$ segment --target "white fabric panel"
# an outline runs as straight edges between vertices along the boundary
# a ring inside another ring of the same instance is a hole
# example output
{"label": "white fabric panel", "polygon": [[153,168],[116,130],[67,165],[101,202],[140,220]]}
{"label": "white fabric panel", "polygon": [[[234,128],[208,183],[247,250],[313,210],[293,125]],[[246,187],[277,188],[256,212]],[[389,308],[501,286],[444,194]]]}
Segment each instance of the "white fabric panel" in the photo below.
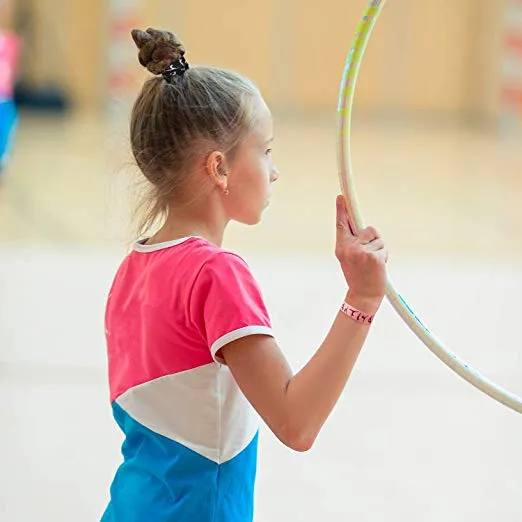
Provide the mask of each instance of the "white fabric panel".
{"label": "white fabric panel", "polygon": [[233,458],[248,446],[258,430],[259,418],[240,390],[227,367],[222,365],[212,363],[207,365],[172,375],[166,376],[132,388],[118,398],[116,402],[135,420],[151,430],[179,443],[217,463],[223,463]]}

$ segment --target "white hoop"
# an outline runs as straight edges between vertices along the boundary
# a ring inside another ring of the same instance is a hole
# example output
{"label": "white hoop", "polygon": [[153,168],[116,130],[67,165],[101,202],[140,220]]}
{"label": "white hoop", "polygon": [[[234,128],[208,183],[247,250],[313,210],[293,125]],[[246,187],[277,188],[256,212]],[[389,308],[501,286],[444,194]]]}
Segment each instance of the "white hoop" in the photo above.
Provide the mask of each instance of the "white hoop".
{"label": "white hoop", "polygon": [[[371,0],[368,5],[356,32],[346,63],[340,90],[338,111],[339,115],[338,144],[338,164],[341,189],[345,199],[350,223],[356,234],[365,227],[363,218],[360,212],[356,196],[351,159],[350,139],[351,120],[356,81],[364,53],[372,31],[386,0]],[[407,325],[420,340],[443,362],[461,377],[489,396],[517,412],[522,413],[522,399],[485,378],[464,361],[445,347],[443,343],[432,334],[393,286],[392,282],[388,278],[386,293],[388,299],[394,308]]]}

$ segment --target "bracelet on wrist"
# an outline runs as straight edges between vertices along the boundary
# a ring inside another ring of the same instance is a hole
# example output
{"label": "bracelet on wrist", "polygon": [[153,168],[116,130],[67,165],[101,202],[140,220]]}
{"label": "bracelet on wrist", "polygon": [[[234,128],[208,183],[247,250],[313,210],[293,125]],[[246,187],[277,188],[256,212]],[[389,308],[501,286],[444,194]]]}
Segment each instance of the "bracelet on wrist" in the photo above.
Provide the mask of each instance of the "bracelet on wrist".
{"label": "bracelet on wrist", "polygon": [[375,314],[369,314],[365,313],[358,309],[352,306],[344,300],[340,310],[343,313],[351,319],[362,324],[371,325],[374,319]]}

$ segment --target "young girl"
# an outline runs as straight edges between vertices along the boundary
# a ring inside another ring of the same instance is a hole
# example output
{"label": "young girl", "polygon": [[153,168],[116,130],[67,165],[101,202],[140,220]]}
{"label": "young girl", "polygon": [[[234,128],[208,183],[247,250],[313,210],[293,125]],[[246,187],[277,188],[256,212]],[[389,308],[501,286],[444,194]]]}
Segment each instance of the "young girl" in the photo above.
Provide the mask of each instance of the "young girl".
{"label": "young girl", "polygon": [[189,67],[181,41],[171,33],[150,29],[131,33],[139,51],[139,62],[156,76],[146,81],[133,109],[130,128],[133,153],[152,190],[145,228],[162,216],[162,226],[152,237],[137,242],[117,272],[107,301],[106,322],[111,400],[114,417],[124,434],[123,461],[113,480],[110,501],[102,520],[106,522],[252,522],[258,434],[258,415],[284,444],[297,451],[308,451],[340,396],[355,363],[384,295],[386,251],[382,240],[372,227],[354,237],[350,232],[342,196],[337,198],[337,237],[336,254],[350,289],[338,293],[346,296],[326,338],[310,361],[294,376],[276,341],[260,290],[243,258],[220,247],[227,224],[232,220],[251,225],[258,223],[270,198],[271,186],[280,176],[269,155],[273,134],[271,114],[256,86],[236,73],[209,67]]}
{"label": "young girl", "polygon": [[[18,119],[16,107],[14,101],[14,93],[15,75],[19,51],[19,38],[12,32],[0,29],[0,182],[11,150],[13,137]],[[3,2],[0,0],[0,10],[3,6]]]}

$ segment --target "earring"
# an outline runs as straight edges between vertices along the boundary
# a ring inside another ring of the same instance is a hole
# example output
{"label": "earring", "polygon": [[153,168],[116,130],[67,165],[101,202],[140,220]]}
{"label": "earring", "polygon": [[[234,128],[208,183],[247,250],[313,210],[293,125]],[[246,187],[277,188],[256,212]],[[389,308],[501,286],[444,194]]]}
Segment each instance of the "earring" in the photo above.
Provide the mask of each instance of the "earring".
{"label": "earring", "polygon": [[226,188],[223,193],[226,197],[227,196],[229,195],[229,190],[230,189]]}

